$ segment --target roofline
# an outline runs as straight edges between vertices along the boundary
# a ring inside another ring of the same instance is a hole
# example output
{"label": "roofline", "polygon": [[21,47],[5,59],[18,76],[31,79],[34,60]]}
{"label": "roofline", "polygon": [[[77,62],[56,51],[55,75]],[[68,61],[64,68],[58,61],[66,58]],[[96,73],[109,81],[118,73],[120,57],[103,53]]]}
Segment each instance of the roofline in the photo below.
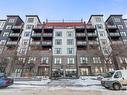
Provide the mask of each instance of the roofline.
{"label": "roofline", "polygon": [[4,19],[0,19],[0,21],[7,21]]}
{"label": "roofline", "polygon": [[24,22],[20,17],[19,15],[7,15],[7,17],[18,17],[24,24]]}
{"label": "roofline", "polygon": [[121,14],[117,15],[119,14],[113,14],[109,16],[105,22],[107,22],[110,17],[113,16],[124,16]]}
{"label": "roofline", "polygon": [[41,23],[40,19],[39,19],[38,15],[26,15],[26,17],[37,17],[40,23]]}
{"label": "roofline", "polygon": [[105,16],[103,15],[91,15],[87,23],[90,22],[91,18],[94,16]]}

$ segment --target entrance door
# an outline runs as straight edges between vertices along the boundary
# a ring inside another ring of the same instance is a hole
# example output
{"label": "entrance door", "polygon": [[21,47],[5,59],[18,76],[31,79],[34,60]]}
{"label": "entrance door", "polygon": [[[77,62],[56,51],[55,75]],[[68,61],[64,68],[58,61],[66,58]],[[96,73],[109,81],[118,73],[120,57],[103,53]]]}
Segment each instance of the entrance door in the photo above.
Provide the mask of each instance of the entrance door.
{"label": "entrance door", "polygon": [[38,76],[49,76],[49,68],[40,66],[39,68],[38,66]]}
{"label": "entrance door", "polygon": [[92,72],[91,71],[90,67],[83,67],[85,68],[80,68],[80,75],[83,76],[88,75]]}

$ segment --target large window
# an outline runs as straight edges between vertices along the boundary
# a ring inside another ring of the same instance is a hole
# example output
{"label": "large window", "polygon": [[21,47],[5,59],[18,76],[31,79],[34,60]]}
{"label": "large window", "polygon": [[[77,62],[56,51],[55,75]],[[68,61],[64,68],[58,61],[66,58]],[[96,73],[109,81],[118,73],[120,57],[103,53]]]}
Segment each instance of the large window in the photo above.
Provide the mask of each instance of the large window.
{"label": "large window", "polygon": [[62,53],[62,49],[60,48],[55,48],[55,49],[54,53],[57,54],[61,54]]}
{"label": "large window", "polygon": [[33,23],[34,19],[35,18],[28,18],[28,22],[27,20],[28,23]]}
{"label": "large window", "polygon": [[12,25],[8,25],[7,24],[6,29],[11,29],[12,27]]}
{"label": "large window", "polygon": [[30,36],[30,32],[25,32],[24,35],[24,37],[29,37]]}
{"label": "large window", "polygon": [[120,63],[127,63],[127,58],[125,57],[119,57]]}
{"label": "large window", "polygon": [[67,39],[67,45],[73,45],[74,43],[74,39]]}
{"label": "large window", "polygon": [[115,22],[121,22],[120,19],[121,18],[114,18]]}
{"label": "large window", "polygon": [[31,27],[34,25],[26,25],[26,29],[28,30],[33,28]]}
{"label": "large window", "polygon": [[84,64],[88,63],[88,57],[80,57],[80,64]]}
{"label": "large window", "polygon": [[121,36],[126,36],[126,33],[124,32],[120,32]]}
{"label": "large window", "polygon": [[9,32],[4,32],[3,35],[3,37],[7,37],[9,34]]}
{"label": "large window", "polygon": [[57,37],[61,37],[62,36],[62,32],[61,31],[57,31],[56,33],[55,31],[55,36]]}
{"label": "large window", "polygon": [[100,57],[93,57],[93,63],[101,63]]}
{"label": "large window", "polygon": [[67,54],[74,54],[74,48],[67,48]]}
{"label": "large window", "polygon": [[96,22],[101,22],[101,18],[99,17],[97,17],[96,20]]}
{"label": "large window", "polygon": [[67,64],[74,64],[74,58],[68,58],[67,60]]}
{"label": "large window", "polygon": [[44,64],[48,64],[48,57],[42,57],[41,59],[41,63]]}
{"label": "large window", "polygon": [[123,25],[118,25],[119,30],[120,29],[123,29]]}
{"label": "large window", "polygon": [[61,45],[62,43],[62,39],[55,39],[55,45]]}
{"label": "large window", "polygon": [[6,41],[7,40],[1,40],[0,43],[0,45],[5,45]]}
{"label": "large window", "polygon": [[99,31],[100,36],[105,36],[105,32],[103,31]]}
{"label": "large window", "polygon": [[14,23],[15,19],[14,18],[12,19],[13,18],[9,19],[9,23]]}
{"label": "large window", "polygon": [[103,25],[101,24],[97,24],[97,28],[99,29],[103,29]]}
{"label": "large window", "polygon": [[67,31],[67,36],[69,37],[73,37],[73,31]]}
{"label": "large window", "polygon": [[32,64],[36,61],[36,57],[29,57],[28,62],[28,64]]}
{"label": "large window", "polygon": [[54,64],[61,64],[61,58],[55,58],[54,60]]}

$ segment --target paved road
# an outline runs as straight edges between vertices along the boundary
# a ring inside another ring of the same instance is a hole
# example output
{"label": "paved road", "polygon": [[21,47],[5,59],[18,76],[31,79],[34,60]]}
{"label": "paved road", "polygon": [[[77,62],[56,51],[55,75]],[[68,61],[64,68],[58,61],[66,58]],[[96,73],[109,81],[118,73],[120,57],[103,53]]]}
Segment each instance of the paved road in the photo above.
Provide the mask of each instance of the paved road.
{"label": "paved road", "polygon": [[35,87],[29,88],[23,88],[25,87],[21,88],[15,88],[11,87],[4,89],[0,89],[0,95],[127,95],[127,91],[119,91],[103,90],[98,91],[100,90],[92,90],[88,89],[90,90],[86,90],[80,89],[80,90],[77,88],[73,89],[75,88],[66,88],[62,87],[64,88],[52,87],[41,87],[33,88]]}

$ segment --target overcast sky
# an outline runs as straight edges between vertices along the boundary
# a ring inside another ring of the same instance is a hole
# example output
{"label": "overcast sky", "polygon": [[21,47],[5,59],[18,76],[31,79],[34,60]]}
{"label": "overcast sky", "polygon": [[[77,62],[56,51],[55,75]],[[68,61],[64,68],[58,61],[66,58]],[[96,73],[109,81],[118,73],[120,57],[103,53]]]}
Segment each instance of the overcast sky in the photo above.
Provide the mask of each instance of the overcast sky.
{"label": "overcast sky", "polygon": [[95,14],[102,14],[106,15],[103,17],[106,18],[111,14],[123,14],[125,18],[126,16],[127,18],[127,0],[1,0],[0,3],[0,19],[6,19],[6,15],[19,15],[24,21],[25,19],[25,15],[29,15],[33,14],[34,15],[38,15],[41,21],[45,21],[46,18],[50,20],[62,20],[63,18],[66,20],[80,20],[82,17],[84,20],[88,20],[90,16],[90,15]]}

